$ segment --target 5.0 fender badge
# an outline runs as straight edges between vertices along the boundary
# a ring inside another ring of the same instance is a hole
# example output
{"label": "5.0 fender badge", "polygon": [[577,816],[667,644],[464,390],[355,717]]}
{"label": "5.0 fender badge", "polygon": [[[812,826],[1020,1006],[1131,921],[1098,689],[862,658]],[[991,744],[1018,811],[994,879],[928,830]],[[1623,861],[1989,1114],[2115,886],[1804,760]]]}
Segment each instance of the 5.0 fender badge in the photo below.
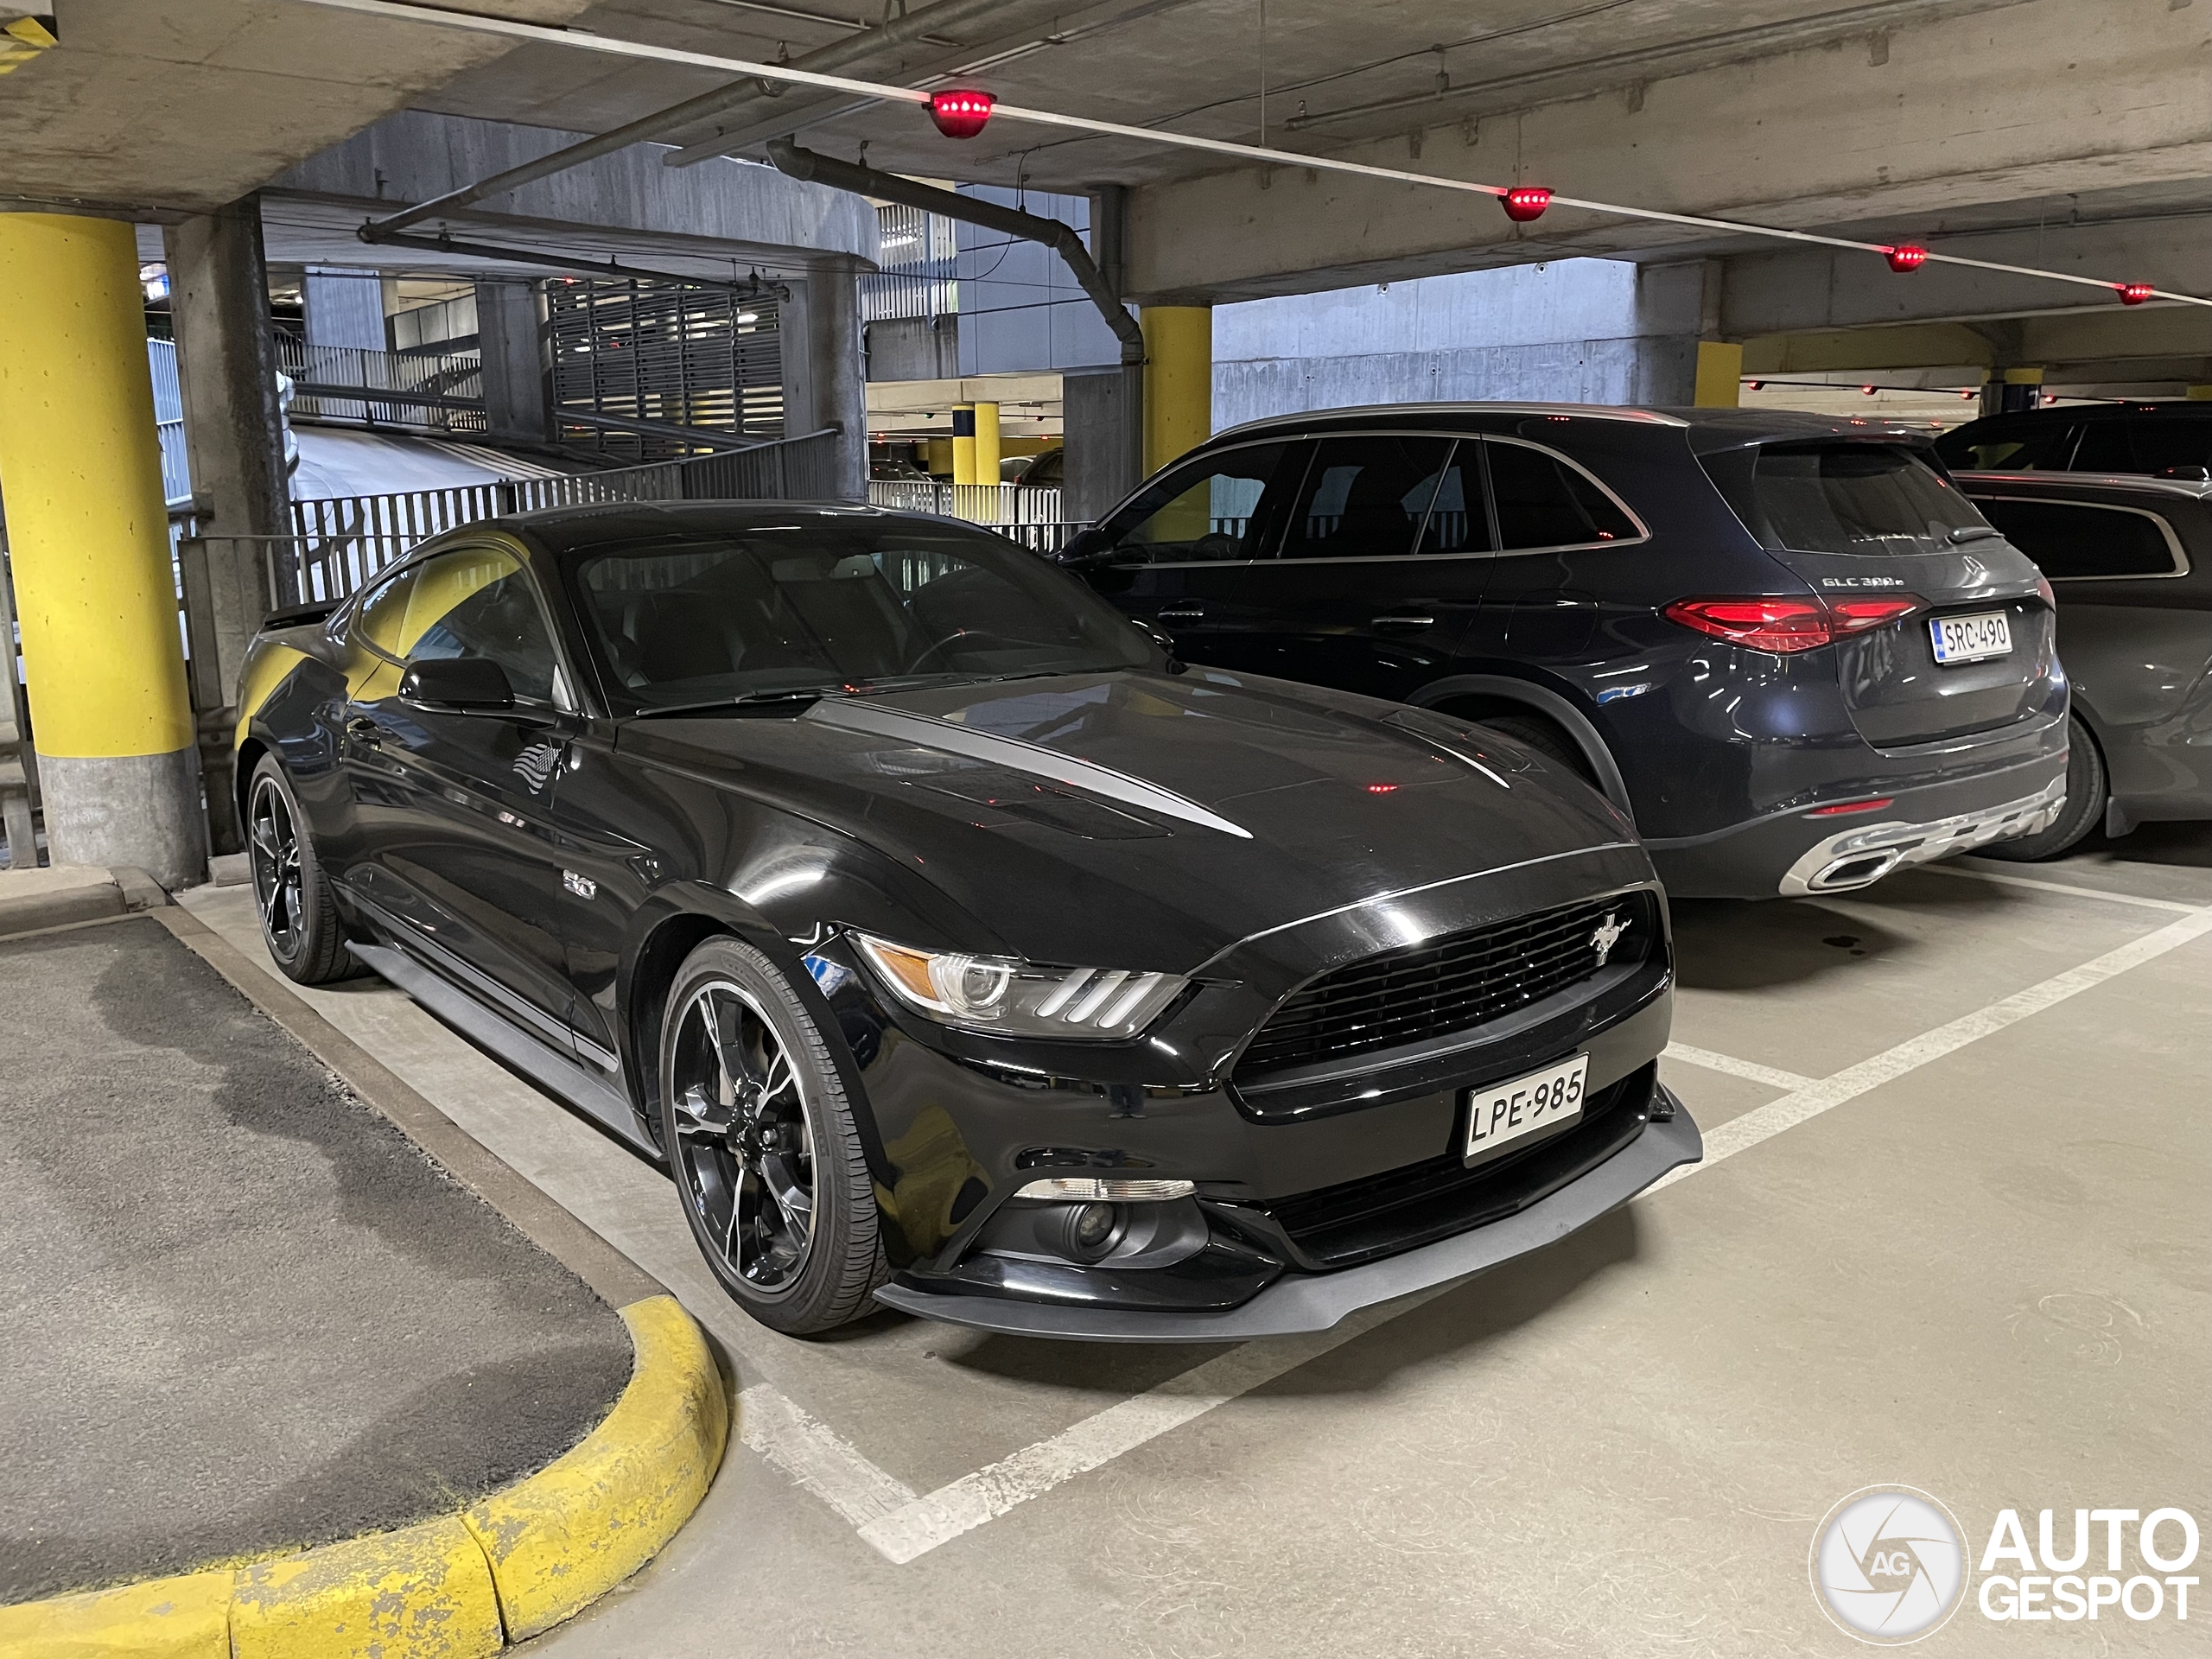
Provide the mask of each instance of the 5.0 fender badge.
{"label": "5.0 fender badge", "polygon": [[596,881],[571,871],[563,870],[563,882],[565,889],[577,897],[587,899],[595,897],[597,887]]}

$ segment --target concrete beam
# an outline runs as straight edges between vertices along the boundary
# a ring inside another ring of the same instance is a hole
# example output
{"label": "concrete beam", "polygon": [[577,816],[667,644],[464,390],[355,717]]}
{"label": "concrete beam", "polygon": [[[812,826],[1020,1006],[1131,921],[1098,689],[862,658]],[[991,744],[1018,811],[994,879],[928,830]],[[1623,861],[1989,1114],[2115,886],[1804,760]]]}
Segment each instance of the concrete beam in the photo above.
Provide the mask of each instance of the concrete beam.
{"label": "concrete beam", "polygon": [[[2107,316],[2118,323],[2158,313],[2157,305],[2130,312],[2098,290],[1934,264],[1905,276],[1892,273],[1880,259],[1835,250],[1805,248],[1740,253],[1728,258],[1720,318],[1721,331],[1732,340],[1806,330],[2077,312]],[[2206,272],[2212,270],[2212,209],[1928,235],[1918,238],[1934,251],[1974,258],[2135,281],[2183,293],[2207,291]]]}
{"label": "concrete beam", "polygon": [[1744,373],[1751,376],[1873,372],[1927,368],[1998,369],[2015,365],[2044,367],[2048,384],[2192,381],[2212,354],[2212,311],[2178,306],[2125,312],[2046,315],[1977,323],[1949,322],[1780,334],[1755,337],[1745,344]]}
{"label": "concrete beam", "polygon": [[[2202,89],[2212,57],[2201,10],[2152,0],[2024,0],[2019,4],[1854,38],[1446,126],[1427,126],[1411,111],[1406,136],[1349,146],[1345,157],[1491,182],[1540,181],[1566,194],[1802,228],[1874,222],[1902,238],[1970,205],[2197,181],[2212,174],[2212,130],[2204,123]],[[1128,289],[1145,303],[1248,298],[1581,254],[1648,255],[1684,247],[1694,233],[1555,207],[1535,226],[1516,226],[1486,200],[1286,168],[1236,169],[1139,190],[1133,197]]]}
{"label": "concrete beam", "polygon": [[[620,257],[677,272],[726,280],[749,266],[796,272],[817,260],[874,262],[878,253],[877,214],[859,197],[786,178],[771,168],[724,162],[680,171],[660,166],[657,151],[643,146],[610,155],[473,205],[451,217],[459,238],[506,242],[601,259]],[[353,238],[359,224],[565,147],[582,135],[409,110],[394,115],[282,174],[266,193],[270,240],[286,262],[365,264],[422,270],[442,262],[417,248],[379,249]],[[486,262],[475,258],[456,263],[480,271]]]}

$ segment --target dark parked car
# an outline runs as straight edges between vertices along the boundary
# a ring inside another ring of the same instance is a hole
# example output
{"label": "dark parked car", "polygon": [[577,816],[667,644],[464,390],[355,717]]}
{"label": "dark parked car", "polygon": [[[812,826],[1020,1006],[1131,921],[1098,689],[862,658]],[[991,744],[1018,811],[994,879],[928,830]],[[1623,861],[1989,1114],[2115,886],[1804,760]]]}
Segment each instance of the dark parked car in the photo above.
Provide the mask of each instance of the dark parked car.
{"label": "dark parked car", "polygon": [[1959,486],[2012,543],[2037,562],[2057,594],[2059,635],[2074,693],[2068,803],[2060,821],[2040,834],[1992,848],[1992,853],[2023,858],[2056,857],[2101,823],[2108,835],[2121,836],[2145,821],[2212,818],[2212,484],[2139,476],[1995,473],[1960,474]]}
{"label": "dark parked car", "polygon": [[1474,719],[1580,772],[1634,818],[1670,893],[1708,896],[1798,894],[1866,887],[1895,868],[2048,828],[2064,789],[2067,688],[2052,647],[2052,606],[2031,563],[2002,540],[1931,459],[1925,429],[1892,423],[1742,411],[1464,404],[1338,410],[1274,419],[1224,433],[1148,483],[1062,556],[1129,613],[1170,632],[1180,657],[1231,672],[1321,683]]}
{"label": "dark parked car", "polygon": [[1937,454],[1954,472],[1999,470],[2154,474],[2202,481],[2212,478],[2212,403],[2172,400],[2053,407],[1992,416],[1963,423],[1936,440]]}
{"label": "dark parked car", "polygon": [[1080,582],[1006,541],[952,521],[861,509],[703,504],[582,508],[485,523],[434,539],[348,602],[272,617],[245,664],[238,774],[266,941],[286,973],[315,983],[364,962],[672,1170],[699,1246],[732,1296],[777,1329],[818,1332],[884,1302],[937,1319],[1046,1336],[1201,1340],[1327,1327],[1357,1307],[1467,1274],[1561,1236],[1700,1154],[1696,1128],[1656,1079],[1673,985],[1665,900],[1626,821],[1599,796],[1451,716],[1186,669]]}

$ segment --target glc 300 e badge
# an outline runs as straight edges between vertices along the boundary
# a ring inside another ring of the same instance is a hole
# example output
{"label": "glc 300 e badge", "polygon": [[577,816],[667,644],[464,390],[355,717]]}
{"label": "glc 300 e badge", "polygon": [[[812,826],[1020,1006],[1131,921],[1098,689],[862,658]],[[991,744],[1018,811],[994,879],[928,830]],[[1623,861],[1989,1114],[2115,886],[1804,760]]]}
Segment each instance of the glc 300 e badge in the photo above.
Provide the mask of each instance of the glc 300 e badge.
{"label": "glc 300 e badge", "polygon": [[1814,1590],[1824,1611],[1844,1632],[1874,1645],[1898,1646],[1918,1641],[1939,1628],[1956,1611],[1966,1580],[1961,1529],[1947,1508],[1927,1493],[1904,1486],[1878,1486],[1855,1491],[1834,1506],[1815,1533],[1808,1566]]}

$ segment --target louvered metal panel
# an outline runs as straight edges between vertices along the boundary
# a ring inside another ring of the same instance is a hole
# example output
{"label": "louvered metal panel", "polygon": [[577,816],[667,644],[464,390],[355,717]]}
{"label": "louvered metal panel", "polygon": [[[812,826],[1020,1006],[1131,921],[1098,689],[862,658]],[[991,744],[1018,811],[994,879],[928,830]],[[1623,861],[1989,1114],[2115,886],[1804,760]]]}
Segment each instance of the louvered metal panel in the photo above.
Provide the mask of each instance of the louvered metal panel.
{"label": "louvered metal panel", "polygon": [[561,442],[639,461],[670,459],[689,452],[679,437],[608,430],[557,421],[560,409],[571,408],[636,420],[708,429],[758,439],[780,438],[785,432],[779,308],[774,298],[744,299],[727,289],[640,280],[587,278],[550,282],[547,291],[553,395]]}

